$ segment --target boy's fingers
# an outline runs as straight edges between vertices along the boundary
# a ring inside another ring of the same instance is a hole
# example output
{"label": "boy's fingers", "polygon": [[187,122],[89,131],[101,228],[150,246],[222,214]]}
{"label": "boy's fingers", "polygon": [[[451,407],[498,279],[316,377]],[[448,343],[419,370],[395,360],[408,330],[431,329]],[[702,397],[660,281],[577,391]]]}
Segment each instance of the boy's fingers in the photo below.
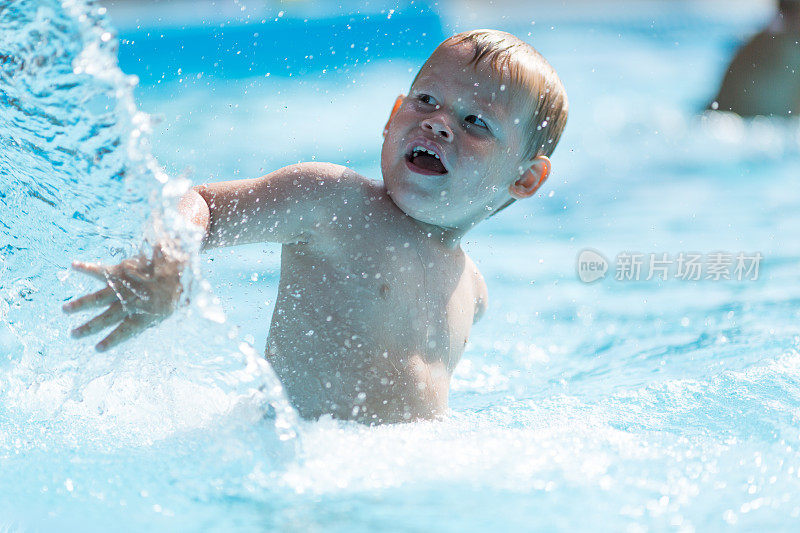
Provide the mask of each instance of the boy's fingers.
{"label": "boy's fingers", "polygon": [[127,315],[120,302],[116,301],[110,305],[108,309],[102,313],[81,326],[73,329],[71,333],[74,338],[81,338],[93,334],[122,320]]}
{"label": "boy's fingers", "polygon": [[135,270],[126,271],[126,275],[130,278],[143,283],[150,281],[149,276],[143,274]]}
{"label": "boy's fingers", "polygon": [[83,310],[106,305],[111,303],[116,299],[116,295],[110,287],[107,287],[98,291],[65,303],[62,307],[62,310],[67,313],[71,313]]}
{"label": "boy's fingers", "polygon": [[106,282],[105,269],[102,265],[92,263],[87,263],[79,261],[73,261],[71,266],[75,270],[96,278],[97,279]]}
{"label": "boy's fingers", "polygon": [[154,261],[157,260],[162,261],[165,257],[162,247],[160,246],[162,245],[158,245],[154,247],[153,252],[153,256],[152,256]]}
{"label": "boy's fingers", "polygon": [[124,319],[120,325],[116,328],[105,338],[99,343],[95,347],[97,351],[102,352],[107,350],[134,336],[146,328],[151,323],[151,317],[147,315],[130,315]]}

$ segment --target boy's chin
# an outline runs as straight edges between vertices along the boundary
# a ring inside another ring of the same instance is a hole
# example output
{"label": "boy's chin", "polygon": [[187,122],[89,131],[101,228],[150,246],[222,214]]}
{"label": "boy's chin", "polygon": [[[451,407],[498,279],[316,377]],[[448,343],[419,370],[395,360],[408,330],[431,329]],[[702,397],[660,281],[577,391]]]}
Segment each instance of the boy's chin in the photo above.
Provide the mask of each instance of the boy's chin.
{"label": "boy's chin", "polygon": [[412,193],[393,191],[390,187],[387,190],[389,196],[396,206],[408,216],[417,220],[428,224],[443,225],[444,219],[440,216],[436,217],[435,206],[430,205],[424,200],[417,197]]}
{"label": "boy's chin", "polygon": [[464,220],[455,220],[451,213],[443,213],[436,205],[432,205],[422,199],[416,197],[412,194],[393,193],[392,189],[388,189],[388,195],[396,206],[408,216],[419,222],[448,229],[456,229],[464,224]]}

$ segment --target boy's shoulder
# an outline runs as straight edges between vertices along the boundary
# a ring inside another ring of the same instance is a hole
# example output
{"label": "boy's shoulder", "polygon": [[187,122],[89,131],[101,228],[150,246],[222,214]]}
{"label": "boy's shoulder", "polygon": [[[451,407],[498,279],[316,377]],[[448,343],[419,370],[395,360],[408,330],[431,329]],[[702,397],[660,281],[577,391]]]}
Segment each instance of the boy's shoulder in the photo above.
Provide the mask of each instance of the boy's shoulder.
{"label": "boy's shoulder", "polygon": [[339,187],[344,190],[361,191],[366,191],[370,189],[381,189],[380,184],[360,174],[348,167],[334,163],[322,162],[302,162],[286,167],[294,173],[316,182],[317,185],[322,186],[327,184],[331,187]]}
{"label": "boy's shoulder", "polygon": [[313,196],[319,196],[318,200],[325,200],[329,206],[346,210],[356,209],[374,201],[386,200],[388,196],[382,183],[368,178],[350,168],[338,164],[323,162],[302,162],[287,167],[297,178],[294,184]]}
{"label": "boy's shoulder", "polygon": [[294,194],[310,203],[308,209],[314,213],[317,219],[327,217],[334,222],[338,221],[341,224],[332,224],[331,227],[337,227],[353,217],[367,217],[373,221],[394,219],[400,211],[392,202],[382,182],[369,179],[350,168],[338,164],[319,162],[304,162],[286,167],[292,180],[292,186],[297,190]]}

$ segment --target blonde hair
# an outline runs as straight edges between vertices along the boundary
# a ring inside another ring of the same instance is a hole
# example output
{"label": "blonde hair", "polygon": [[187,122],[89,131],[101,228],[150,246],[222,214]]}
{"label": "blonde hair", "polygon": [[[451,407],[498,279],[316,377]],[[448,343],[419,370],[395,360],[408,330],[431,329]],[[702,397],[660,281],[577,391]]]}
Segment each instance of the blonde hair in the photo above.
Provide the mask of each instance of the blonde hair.
{"label": "blonde hair", "polygon": [[513,35],[499,30],[479,29],[456,34],[442,42],[438,47],[467,43],[473,46],[473,57],[468,63],[476,68],[481,62],[486,61],[494,73],[507,80],[520,96],[527,97],[530,111],[529,117],[524,124],[526,141],[521,157],[531,160],[540,155],[550,156],[559,140],[567,121],[568,103],[566,92],[562,83],[552,66],[532,46]]}

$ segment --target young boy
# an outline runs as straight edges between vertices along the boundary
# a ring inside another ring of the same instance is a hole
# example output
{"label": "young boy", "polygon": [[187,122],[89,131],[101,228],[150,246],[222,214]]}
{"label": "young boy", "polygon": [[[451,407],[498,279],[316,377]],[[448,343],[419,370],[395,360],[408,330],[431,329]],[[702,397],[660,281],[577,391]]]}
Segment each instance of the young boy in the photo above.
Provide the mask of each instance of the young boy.
{"label": "young boy", "polygon": [[[555,147],[567,119],[567,97],[556,72],[532,47],[508,33],[480,29],[455,35],[442,43],[421,68],[407,96],[400,96],[387,123],[381,157],[382,185],[335,164],[307,163],[292,165],[259,178],[196,186],[184,196],[178,209],[204,231],[204,248],[265,241],[282,242],[281,276],[265,354],[302,417],[315,418],[325,414],[372,424],[431,418],[446,412],[450,377],[463,352],[472,325],[487,308],[487,288],[481,275],[459,243],[469,229],[516,200],[532,197],[550,174],[549,156]],[[77,338],[121,322],[96,348],[104,351],[172,313],[182,291],[180,277],[187,260],[174,241],[156,245],[152,258],[141,256],[111,267],[77,262],[72,266],[107,283],[107,288],[65,304],[67,313],[109,304],[107,311],[72,332]]]}

